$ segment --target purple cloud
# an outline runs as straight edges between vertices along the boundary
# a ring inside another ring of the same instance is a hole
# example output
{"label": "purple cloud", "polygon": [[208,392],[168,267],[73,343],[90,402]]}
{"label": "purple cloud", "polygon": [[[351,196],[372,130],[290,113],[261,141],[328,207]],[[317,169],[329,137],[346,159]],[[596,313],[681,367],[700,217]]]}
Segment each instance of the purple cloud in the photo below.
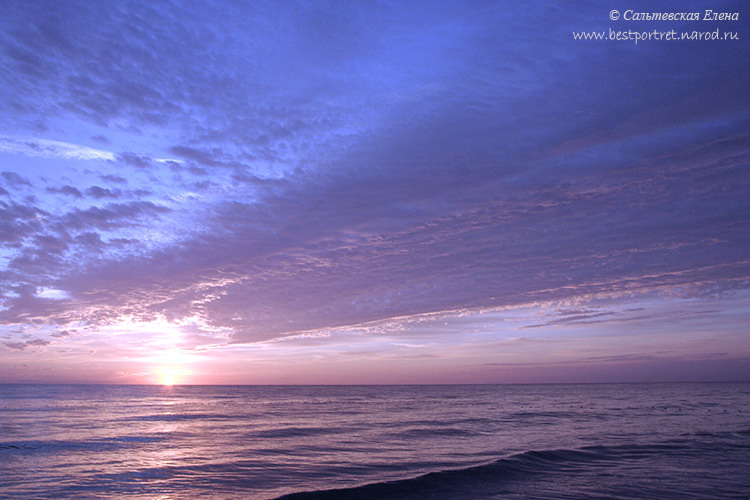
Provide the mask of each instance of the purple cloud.
{"label": "purple cloud", "polygon": [[62,194],[76,198],[83,198],[83,194],[76,187],[65,185],[58,188],[56,187],[46,188],[46,192],[51,193],[58,193]]}

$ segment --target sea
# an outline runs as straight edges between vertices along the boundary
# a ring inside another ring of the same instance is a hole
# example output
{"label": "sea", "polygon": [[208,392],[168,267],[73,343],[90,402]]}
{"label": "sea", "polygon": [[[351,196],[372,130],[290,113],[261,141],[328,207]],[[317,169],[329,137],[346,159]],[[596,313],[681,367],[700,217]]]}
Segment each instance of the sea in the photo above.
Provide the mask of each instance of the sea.
{"label": "sea", "polygon": [[671,383],[641,384],[366,386],[151,386],[105,385],[0,385],[0,499],[288,499],[567,499],[750,498],[750,383]]}

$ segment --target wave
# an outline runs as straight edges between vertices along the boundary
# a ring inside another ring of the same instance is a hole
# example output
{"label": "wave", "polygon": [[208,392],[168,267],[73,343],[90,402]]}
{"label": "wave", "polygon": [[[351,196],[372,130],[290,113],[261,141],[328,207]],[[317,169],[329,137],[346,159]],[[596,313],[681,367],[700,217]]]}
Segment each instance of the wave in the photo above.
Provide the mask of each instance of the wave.
{"label": "wave", "polygon": [[223,414],[203,413],[165,413],[161,414],[141,415],[139,416],[129,417],[121,419],[123,421],[148,422],[177,421],[204,420],[228,420],[233,418],[232,416]]}
{"label": "wave", "polygon": [[[654,459],[672,454],[678,456],[695,450],[694,446],[686,444],[662,443],[649,445],[589,446],[573,449],[532,450],[505,457],[490,463],[459,469],[444,470],[406,479],[374,483],[354,487],[294,493],[282,496],[276,500],[359,500],[380,499],[403,500],[458,498],[500,498],[521,491],[520,495],[512,498],[533,498],[528,481],[531,477],[544,474],[558,474],[552,481],[544,481],[547,490],[537,498],[567,497],[564,490],[555,490],[557,480],[572,477],[589,476],[596,469],[606,469],[608,475],[612,475],[610,471],[625,463],[637,468],[644,467]],[[643,493],[634,488],[630,494],[625,493],[629,487],[620,485],[620,494],[625,498],[640,498]],[[512,487],[517,481],[524,481],[521,486]]]}
{"label": "wave", "polygon": [[750,437],[750,429],[739,429],[741,430],[724,431],[712,432],[708,431],[704,431],[689,433],[684,433],[680,436],[687,437],[699,437],[717,439],[726,439],[745,438]]}
{"label": "wave", "polygon": [[31,452],[54,453],[79,451],[96,452],[131,448],[135,444],[160,442],[164,438],[157,436],[137,436],[129,435],[109,438],[103,438],[77,441],[71,440],[29,440],[0,443],[0,452]]}
{"label": "wave", "polygon": [[451,428],[414,428],[389,434],[389,436],[397,438],[419,438],[442,437],[467,436],[477,436],[482,434],[476,431],[450,427]]}
{"label": "wave", "polygon": [[284,428],[261,430],[252,433],[253,436],[259,438],[293,438],[319,435],[336,434],[349,432],[359,429],[351,427],[287,427]]}
{"label": "wave", "polygon": [[471,418],[455,418],[433,419],[428,420],[424,419],[408,419],[396,421],[386,421],[378,422],[377,426],[384,428],[402,428],[406,426],[419,427],[417,426],[428,427],[459,426],[464,425],[474,426],[481,424],[487,425],[496,424],[499,420],[495,418],[473,417]]}

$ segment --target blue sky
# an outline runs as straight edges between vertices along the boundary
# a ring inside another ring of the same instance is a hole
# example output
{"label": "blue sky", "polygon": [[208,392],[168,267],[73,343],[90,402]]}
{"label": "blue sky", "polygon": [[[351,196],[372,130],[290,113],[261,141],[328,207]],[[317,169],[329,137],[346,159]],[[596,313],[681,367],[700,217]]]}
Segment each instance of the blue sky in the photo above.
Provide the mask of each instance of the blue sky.
{"label": "blue sky", "polygon": [[[697,22],[610,21],[611,5],[600,2],[506,4],[499,2],[185,2],[3,1],[0,23],[0,294],[0,381],[159,382],[167,375],[184,383],[335,383],[518,382],[748,379],[750,372],[749,310],[750,244],[750,77],[743,19],[749,14],[742,2],[697,2],[688,9],[739,12],[741,21]],[[574,41],[573,30],[619,30],[738,31],[739,41]],[[660,2],[659,11],[682,12],[689,8],[679,2]],[[633,2],[628,9],[653,12],[652,2]]]}

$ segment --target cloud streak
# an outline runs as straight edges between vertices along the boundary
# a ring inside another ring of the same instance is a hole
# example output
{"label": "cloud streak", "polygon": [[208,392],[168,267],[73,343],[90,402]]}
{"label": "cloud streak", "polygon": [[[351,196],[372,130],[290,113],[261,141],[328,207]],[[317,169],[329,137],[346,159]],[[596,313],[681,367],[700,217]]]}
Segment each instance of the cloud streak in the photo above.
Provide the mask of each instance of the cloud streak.
{"label": "cloud streak", "polygon": [[57,141],[34,138],[24,139],[0,136],[0,152],[11,153],[29,156],[34,156],[52,158],[60,158],[70,160],[114,160],[115,156],[113,153],[80,145]]}

